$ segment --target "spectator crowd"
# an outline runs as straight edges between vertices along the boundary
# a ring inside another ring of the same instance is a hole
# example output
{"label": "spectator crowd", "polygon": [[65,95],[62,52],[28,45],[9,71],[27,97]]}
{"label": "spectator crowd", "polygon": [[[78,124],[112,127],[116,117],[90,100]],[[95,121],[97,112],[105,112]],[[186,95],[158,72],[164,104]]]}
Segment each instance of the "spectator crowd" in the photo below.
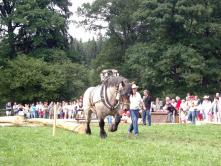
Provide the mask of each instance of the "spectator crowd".
{"label": "spectator crowd", "polygon": [[53,119],[54,117],[55,103],[56,105],[56,110],[57,118],[60,119],[68,119],[79,118],[83,118],[83,104],[82,97],[79,98],[79,99],[72,101],[68,102],[64,101],[60,102],[52,102],[54,101],[48,102],[38,102],[30,104],[17,104],[15,101],[14,103],[8,102],[6,105],[6,114],[7,116],[14,115],[18,115],[23,116],[26,118],[38,118]]}
{"label": "spectator crowd", "polygon": [[[150,126],[151,120],[151,112],[167,112],[167,122],[175,122],[175,115],[179,115],[179,122],[184,124],[189,123],[196,124],[197,121],[213,122],[217,123],[221,123],[221,95],[217,92],[214,97],[211,97],[206,95],[201,99],[197,96],[193,96],[188,93],[186,97],[181,99],[178,95],[174,98],[166,97],[164,101],[157,97],[153,102],[152,97],[148,100],[151,100],[150,108],[150,112],[147,112],[147,115],[144,112],[141,105],[139,113],[145,126],[146,122],[146,115]],[[52,102],[38,102],[30,104],[20,104],[8,102],[6,105],[6,116],[15,115],[19,115],[24,116],[27,118],[39,118],[54,119],[54,106],[55,102],[51,101]],[[84,118],[83,111],[83,105],[82,96],[78,99],[70,102],[63,101],[61,102],[56,102],[57,106],[57,118],[62,119]],[[122,120],[126,122],[130,116],[130,110],[122,111]]]}
{"label": "spectator crowd", "polygon": [[[163,112],[167,113],[167,122],[171,122],[174,123],[175,121],[175,116],[179,114],[179,122],[185,124],[190,123],[195,124],[200,121],[208,122],[221,123],[221,95],[217,92],[214,97],[213,97],[206,95],[201,99],[197,96],[193,96],[188,93],[186,97],[181,99],[179,96],[174,97],[176,98],[166,97],[165,100],[161,100],[157,97],[154,101],[152,99],[150,109],[151,112]],[[140,117],[141,115],[143,125],[146,125],[146,121],[147,119],[150,127],[151,124],[151,116],[147,111],[147,115],[145,115],[145,110],[141,107],[139,113],[140,111]],[[122,119],[126,122],[130,116],[130,111],[124,111],[122,115]]]}

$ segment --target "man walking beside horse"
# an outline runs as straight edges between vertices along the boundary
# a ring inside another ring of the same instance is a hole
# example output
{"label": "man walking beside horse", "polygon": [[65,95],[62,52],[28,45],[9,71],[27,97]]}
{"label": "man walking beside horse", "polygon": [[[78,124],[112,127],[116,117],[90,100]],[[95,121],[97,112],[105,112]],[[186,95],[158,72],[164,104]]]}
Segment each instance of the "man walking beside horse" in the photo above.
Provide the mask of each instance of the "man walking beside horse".
{"label": "man walking beside horse", "polygon": [[133,84],[132,87],[132,95],[131,93],[129,100],[130,98],[130,113],[132,122],[131,123],[129,127],[128,132],[129,136],[134,130],[134,134],[136,138],[137,137],[139,132],[138,131],[138,124],[139,112],[139,108],[142,107],[143,107],[144,110],[146,110],[144,103],[139,92],[137,92],[138,86],[135,85],[137,84]]}

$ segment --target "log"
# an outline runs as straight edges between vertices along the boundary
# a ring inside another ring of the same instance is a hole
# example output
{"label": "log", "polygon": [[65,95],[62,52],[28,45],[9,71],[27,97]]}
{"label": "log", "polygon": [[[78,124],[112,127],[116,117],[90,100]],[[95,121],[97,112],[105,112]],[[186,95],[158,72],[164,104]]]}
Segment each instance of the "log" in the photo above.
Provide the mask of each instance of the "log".
{"label": "log", "polygon": [[[71,131],[76,132],[82,134],[86,133],[85,132],[85,126],[82,124],[76,123],[78,122],[71,121],[67,121],[59,119],[58,121],[57,119],[56,126],[57,127],[61,128]],[[27,122],[32,123],[39,123],[44,125],[49,126],[53,125],[53,120],[51,119],[43,119],[37,118],[39,119],[27,119]]]}
{"label": "log", "polygon": [[[53,124],[53,119],[44,119],[40,118],[34,119],[24,119],[23,117],[19,116],[11,116],[7,117],[0,117],[0,127],[5,127],[10,126],[10,127],[14,126],[29,127],[44,126],[52,126]],[[82,134],[86,133],[85,132],[85,128],[83,124],[80,124],[74,121],[58,120],[57,121],[56,127],[62,128],[70,131],[75,132]]]}
{"label": "log", "polygon": [[11,123],[0,123],[0,127],[16,127],[18,125]]}
{"label": "log", "polygon": [[20,125],[24,123],[25,121],[24,117],[20,116],[7,116],[5,117],[0,117],[0,123],[10,123]]}

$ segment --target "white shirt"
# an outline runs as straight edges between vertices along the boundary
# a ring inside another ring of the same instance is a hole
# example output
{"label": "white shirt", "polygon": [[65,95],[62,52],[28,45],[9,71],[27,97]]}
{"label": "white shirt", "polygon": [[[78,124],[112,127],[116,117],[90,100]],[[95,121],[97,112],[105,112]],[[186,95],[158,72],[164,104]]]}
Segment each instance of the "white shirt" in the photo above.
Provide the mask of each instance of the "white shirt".
{"label": "white shirt", "polygon": [[140,104],[142,101],[142,100],[141,96],[139,92],[135,92],[137,93],[134,95],[130,95],[130,109],[139,109],[140,105]]}
{"label": "white shirt", "polygon": [[206,113],[208,113],[210,110],[212,106],[211,101],[206,101],[208,102],[204,101],[203,100],[202,106],[202,110]]}

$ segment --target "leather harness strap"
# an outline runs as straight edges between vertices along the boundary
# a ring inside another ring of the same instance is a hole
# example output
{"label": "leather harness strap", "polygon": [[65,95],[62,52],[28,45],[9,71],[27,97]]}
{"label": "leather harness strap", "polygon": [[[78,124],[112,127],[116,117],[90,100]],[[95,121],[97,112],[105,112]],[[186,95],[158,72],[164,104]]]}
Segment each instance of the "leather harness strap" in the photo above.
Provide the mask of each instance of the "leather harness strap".
{"label": "leather harness strap", "polygon": [[[111,110],[115,110],[120,104],[119,100],[115,99],[117,100],[116,104],[112,105],[110,103],[108,99],[107,92],[107,87],[104,83],[103,85],[102,83],[101,88],[100,94],[101,100],[94,102],[93,103],[93,98],[92,100],[94,93],[94,91],[95,89],[92,90],[90,94],[89,98],[91,105],[92,106],[94,107],[96,103],[100,102],[101,101],[107,108]],[[118,89],[117,88],[116,93],[118,93]]]}
{"label": "leather harness strap", "polygon": [[[112,110],[114,110],[118,107],[120,103],[119,104],[119,100],[115,99],[117,100],[116,104],[112,105],[111,104],[108,99],[107,92],[107,87],[104,83],[102,86],[103,87],[101,91],[103,90],[103,91],[101,98],[102,101],[106,107]],[[118,90],[115,92],[118,93]],[[103,95],[104,93],[105,95],[104,97]],[[102,100],[103,99],[105,100]]]}

